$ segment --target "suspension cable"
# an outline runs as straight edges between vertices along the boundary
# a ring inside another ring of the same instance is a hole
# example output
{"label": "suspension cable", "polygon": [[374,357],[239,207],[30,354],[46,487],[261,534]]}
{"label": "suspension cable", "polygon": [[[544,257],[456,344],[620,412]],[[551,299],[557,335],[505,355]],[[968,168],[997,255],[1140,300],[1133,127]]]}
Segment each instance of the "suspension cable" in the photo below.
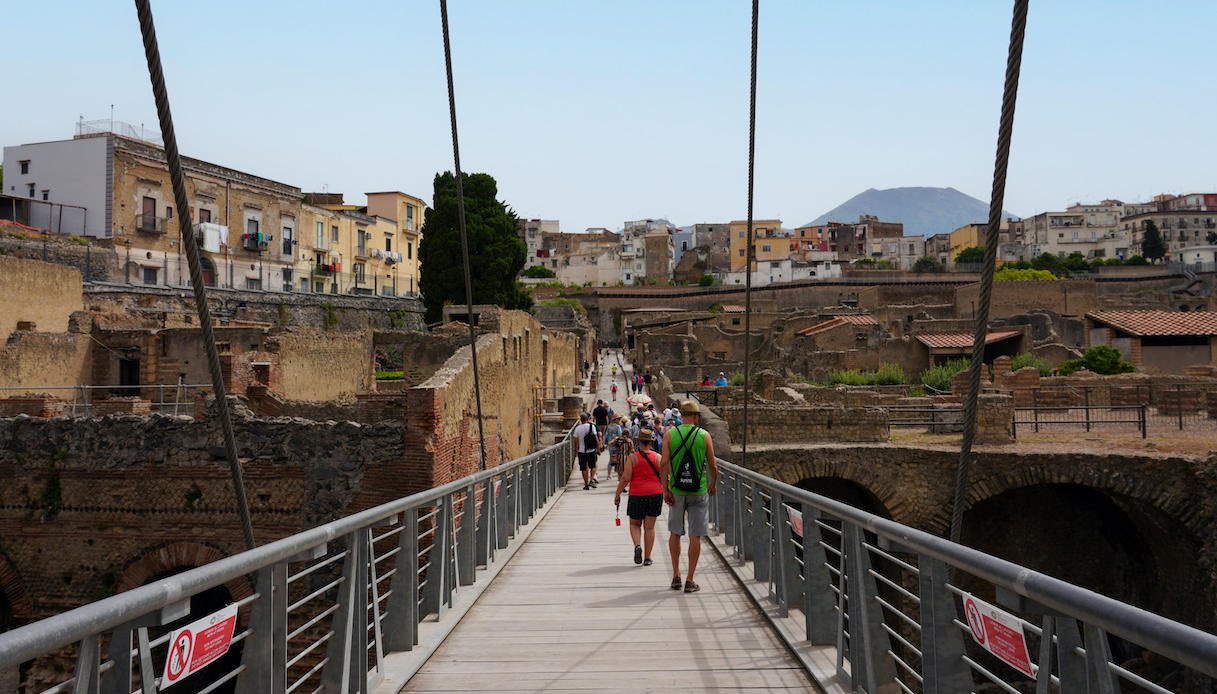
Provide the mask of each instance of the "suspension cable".
{"label": "suspension cable", "polygon": [[149,0],[135,0],[152,88],[157,109],[165,154],[175,201],[179,211],[178,222],[183,244],[186,251],[191,282],[212,384],[216,399],[217,412],[246,546],[250,550],[256,546],[248,502],[236,448],[232,422],[208,303],[206,286],[203,280],[198,244],[194,235],[189,203],[171,115],[169,102]]}
{"label": "suspension cable", "polygon": [[951,513],[950,541],[959,542],[962,529],[962,519],[969,483],[968,476],[977,424],[977,417],[981,372],[985,350],[992,289],[994,279],[1001,214],[1004,202],[1008,161],[1011,143],[1028,5],[1028,0],[1015,0],[1013,14],[991,194],[978,311],[975,317],[975,329],[969,373],[969,383],[964,408],[964,428]]}
{"label": "suspension cable", "polygon": [[479,373],[477,354],[477,335],[474,325],[473,298],[470,259],[463,189],[463,176],[460,162],[459,145],[447,6],[447,0],[440,0],[440,7],[449,104],[451,132],[454,156],[454,164],[457,192],[459,233],[461,241],[468,324],[470,337],[471,361],[474,384],[480,457],[479,469],[485,469],[487,464]]}
{"label": "suspension cable", "polygon": [[752,5],[750,99],[747,185],[746,252],[745,287],[745,314],[744,318],[745,338],[744,367],[744,388],[742,418],[742,431],[741,466],[747,468],[750,390],[751,312],[752,265],[754,257],[754,173],[756,118],[758,24],[759,12],[759,0],[753,0]]}

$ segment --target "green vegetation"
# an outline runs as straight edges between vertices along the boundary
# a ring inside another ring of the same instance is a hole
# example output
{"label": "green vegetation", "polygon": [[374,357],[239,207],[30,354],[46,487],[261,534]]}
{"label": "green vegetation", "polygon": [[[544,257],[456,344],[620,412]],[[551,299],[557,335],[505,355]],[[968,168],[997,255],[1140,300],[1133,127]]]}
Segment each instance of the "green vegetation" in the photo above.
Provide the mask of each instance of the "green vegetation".
{"label": "green vegetation", "polygon": [[390,326],[394,329],[404,329],[407,323],[407,319],[409,315],[407,311],[401,309],[389,310],[389,316]]}
{"label": "green vegetation", "polygon": [[963,249],[955,258],[955,263],[970,264],[979,264],[984,262],[985,249],[973,246]]}
{"label": "green vegetation", "polygon": [[1003,267],[995,272],[994,277],[995,281],[1021,281],[1044,280],[1056,280],[1057,276],[1049,270],[1028,269],[1024,269],[1009,267]]}
{"label": "green vegetation", "polygon": [[741,386],[745,384],[745,377],[743,371],[734,371],[729,378],[730,385],[735,386]]}
{"label": "green vegetation", "polygon": [[913,266],[913,271],[917,273],[935,273],[943,271],[941,264],[935,258],[928,256],[923,256],[916,261]]}
{"label": "green vegetation", "polygon": [[723,313],[724,309],[721,303],[714,303],[708,308],[708,312],[716,314]]}
{"label": "green vegetation", "polygon": [[716,283],[713,275],[709,274],[703,274],[699,279],[697,283],[700,286],[707,287],[712,286]]}
{"label": "green vegetation", "polygon": [[1122,354],[1116,348],[1106,345],[1097,345],[1086,350],[1082,358],[1069,360],[1061,364],[1058,368],[1059,374],[1068,375],[1084,368],[1096,374],[1107,375],[1132,372],[1136,370],[1135,366],[1124,359]]}
{"label": "green vegetation", "polygon": [[1158,261],[1164,257],[1166,253],[1166,247],[1161,234],[1156,224],[1153,220],[1146,220],[1144,224],[1141,245],[1142,256],[1152,262]]}
{"label": "green vegetation", "polygon": [[829,372],[827,382],[830,385],[867,386],[892,385],[902,385],[908,383],[908,378],[900,366],[893,364],[883,364],[875,371],[864,371],[852,369],[846,370],[833,369]]}
{"label": "green vegetation", "polygon": [[1012,358],[1012,369],[1015,371],[1028,367],[1033,367],[1037,369],[1041,376],[1047,376],[1051,374],[1051,366],[1043,359],[1031,353],[1021,353]]}
{"label": "green vegetation", "polygon": [[922,383],[927,387],[939,391],[951,391],[951,381],[956,374],[967,369],[970,363],[970,359],[955,359],[929,368],[922,372],[921,377]]}
{"label": "green vegetation", "polygon": [[46,483],[40,495],[39,501],[42,508],[42,520],[47,521],[51,520],[62,510],[62,491],[59,473],[53,462],[47,466],[47,478]]}
{"label": "green vegetation", "polygon": [[376,380],[403,380],[405,376],[403,370],[377,370],[375,373]]}
{"label": "green vegetation", "polygon": [[185,505],[187,509],[192,510],[196,508],[199,501],[201,501],[204,495],[202,491],[197,485],[192,483],[190,489],[188,489],[184,495]]}
{"label": "green vegetation", "polygon": [[[505,203],[497,199],[497,184],[493,177],[485,173],[463,174],[464,201],[471,270],[473,303],[497,305],[509,309],[529,310],[533,300],[516,279],[526,262],[527,247],[516,231],[517,216]],[[418,253],[422,269],[419,286],[424,299],[426,322],[431,323],[441,320],[444,299],[466,296],[458,218],[456,178],[450,171],[435,175],[433,207],[427,211]]]}
{"label": "green vegetation", "polygon": [[1211,231],[1206,234],[1206,242],[1210,245],[1217,245],[1217,231]]}
{"label": "green vegetation", "polygon": [[552,278],[556,277],[556,273],[552,270],[542,265],[534,265],[525,269],[522,274],[524,277],[537,279],[546,278]]}
{"label": "green vegetation", "polygon": [[277,310],[278,322],[280,326],[284,326],[287,324],[288,314],[286,303],[280,302],[277,305]]}
{"label": "green vegetation", "polygon": [[581,315],[586,315],[586,309],[582,303],[578,299],[565,297],[560,297],[556,298],[546,299],[535,302],[539,306],[569,306],[577,313]]}
{"label": "green vegetation", "polygon": [[330,330],[337,326],[338,322],[338,315],[334,306],[328,302],[321,303],[321,307],[323,314],[323,321],[325,329]]}
{"label": "green vegetation", "polygon": [[855,261],[854,265],[874,269],[891,269],[892,265],[890,260],[886,259],[864,258]]}

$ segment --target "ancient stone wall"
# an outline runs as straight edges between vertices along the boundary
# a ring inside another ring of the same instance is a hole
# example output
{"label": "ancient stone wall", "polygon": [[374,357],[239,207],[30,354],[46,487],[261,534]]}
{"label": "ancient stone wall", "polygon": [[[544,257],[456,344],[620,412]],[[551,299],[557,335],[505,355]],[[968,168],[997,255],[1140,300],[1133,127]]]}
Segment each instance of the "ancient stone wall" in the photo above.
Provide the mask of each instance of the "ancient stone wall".
{"label": "ancient stone wall", "polygon": [[282,376],[281,387],[274,389],[285,398],[291,400],[321,400],[353,398],[356,393],[371,392],[374,378],[372,359],[372,338],[370,332],[332,332],[315,329],[293,329],[276,334],[270,341],[276,342]]}
{"label": "ancient stone wall", "polygon": [[[873,442],[888,441],[890,437],[888,412],[880,408],[815,406],[809,407],[798,407],[767,405],[749,405],[748,441],[755,444],[841,442]],[[713,408],[728,424],[732,442],[741,442],[743,435],[742,405],[730,405]]]}
{"label": "ancient stone wall", "polygon": [[[178,543],[214,548],[222,556],[244,548],[219,430],[214,422],[160,416],[142,417],[128,415],[84,420],[14,418],[0,420],[0,529],[4,552],[19,569],[20,580],[32,603],[31,613],[18,615],[22,620],[46,616],[113,593],[126,581],[129,568],[159,548]],[[347,514],[367,471],[388,468],[402,477],[403,429],[401,421],[365,426],[342,422],[317,423],[294,419],[251,420],[237,408],[236,433],[257,539],[264,543]],[[161,566],[161,572],[185,566]]]}
{"label": "ancient stone wall", "polygon": [[36,326],[30,330],[48,333],[66,333],[71,313],[84,309],[81,299],[82,280],[80,271],[70,267],[0,255],[0,339],[5,338],[18,327],[18,323],[31,323]]}
{"label": "ancient stone wall", "polygon": [[20,258],[39,260],[44,259],[44,248],[46,262],[76,269],[85,282],[118,282],[123,280],[117,253],[112,246],[112,241],[50,234],[45,245],[39,236],[32,232],[17,231],[0,233],[0,254]]}
{"label": "ancient stone wall", "polygon": [[[14,332],[6,344],[0,346],[0,386],[16,389],[0,392],[0,397],[31,393],[45,392],[48,388],[90,382],[92,343],[88,335],[75,333],[51,333]],[[61,398],[71,399],[71,393],[57,390],[51,393]]]}

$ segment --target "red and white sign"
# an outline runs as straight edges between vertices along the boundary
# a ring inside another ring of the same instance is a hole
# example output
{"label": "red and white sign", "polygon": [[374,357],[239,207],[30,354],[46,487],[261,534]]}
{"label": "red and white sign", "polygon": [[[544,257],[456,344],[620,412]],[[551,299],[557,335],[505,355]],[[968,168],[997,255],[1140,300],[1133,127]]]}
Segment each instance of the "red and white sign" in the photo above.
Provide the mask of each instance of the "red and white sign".
{"label": "red and white sign", "polygon": [[791,507],[787,507],[788,515],[792,530],[792,533],[799,538],[803,538],[803,520],[801,511],[795,509]]}
{"label": "red and white sign", "polygon": [[238,609],[234,604],[176,630],[171,634],[166,663],[160,685],[161,689],[173,684],[201,669],[226,653],[231,646]]}
{"label": "red and white sign", "polygon": [[1026,641],[1021,622],[1014,616],[965,593],[963,599],[965,616],[973,638],[978,644],[1004,662],[1030,677],[1034,676]]}

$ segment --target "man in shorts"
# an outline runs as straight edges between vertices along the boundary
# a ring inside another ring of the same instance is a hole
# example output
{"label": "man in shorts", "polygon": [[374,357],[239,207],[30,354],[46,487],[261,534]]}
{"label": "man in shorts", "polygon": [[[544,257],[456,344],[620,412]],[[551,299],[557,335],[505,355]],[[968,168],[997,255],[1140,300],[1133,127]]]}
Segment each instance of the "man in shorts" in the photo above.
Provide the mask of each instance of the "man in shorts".
{"label": "man in shorts", "polygon": [[[672,589],[692,593],[699,591],[701,587],[693,580],[701,549],[701,538],[709,535],[709,496],[715,495],[718,471],[711,435],[699,426],[700,410],[697,401],[685,400],[680,406],[683,424],[669,428],[663,438],[660,475],[665,481],[664,500],[670,507],[668,519],[669,547],[673,568]],[[688,552],[688,571],[682,584],[680,569],[681,539],[687,530],[690,537]],[[686,470],[697,482],[691,490],[678,479]]]}
{"label": "man in shorts", "polygon": [[604,436],[609,423],[610,415],[610,409],[603,400],[597,400],[597,405],[592,411],[592,420],[596,428],[597,435],[599,440],[599,447],[603,450],[605,443]]}
{"label": "man in shorts", "polygon": [[575,448],[580,471],[584,482],[583,490],[597,486],[596,473],[597,460],[599,453],[599,441],[596,428],[590,421],[590,415],[583,411],[580,415],[580,423],[574,427],[571,434],[575,442]]}

